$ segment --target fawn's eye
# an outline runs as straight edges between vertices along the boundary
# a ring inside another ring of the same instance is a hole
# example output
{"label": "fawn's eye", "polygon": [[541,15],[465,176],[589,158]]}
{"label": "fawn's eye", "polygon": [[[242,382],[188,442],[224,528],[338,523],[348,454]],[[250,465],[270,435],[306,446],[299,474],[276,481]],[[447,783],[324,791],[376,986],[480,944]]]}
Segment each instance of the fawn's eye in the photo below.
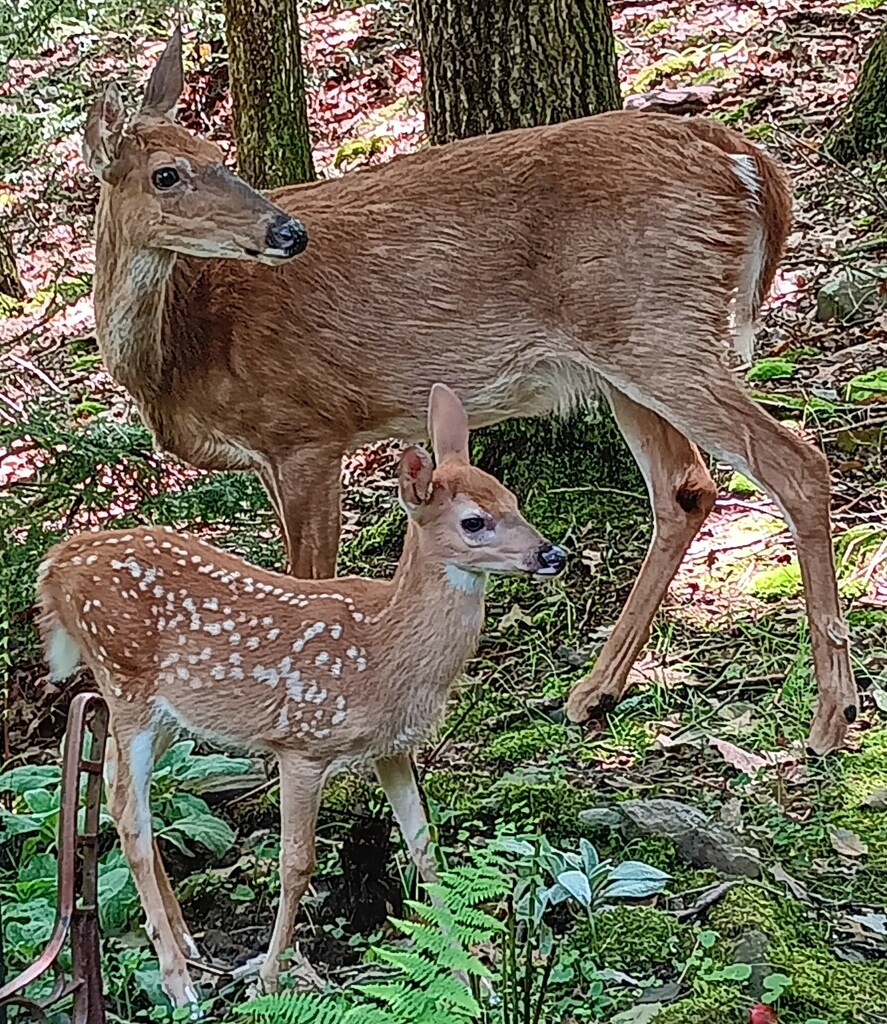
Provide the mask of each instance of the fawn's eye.
{"label": "fawn's eye", "polygon": [[180,179],[178,171],[173,167],[162,167],[152,173],[152,181],[155,187],[160,190],[164,190],[172,188]]}
{"label": "fawn's eye", "polygon": [[473,534],[479,533],[486,528],[486,520],[480,516],[467,516],[461,520],[461,527],[466,533]]}

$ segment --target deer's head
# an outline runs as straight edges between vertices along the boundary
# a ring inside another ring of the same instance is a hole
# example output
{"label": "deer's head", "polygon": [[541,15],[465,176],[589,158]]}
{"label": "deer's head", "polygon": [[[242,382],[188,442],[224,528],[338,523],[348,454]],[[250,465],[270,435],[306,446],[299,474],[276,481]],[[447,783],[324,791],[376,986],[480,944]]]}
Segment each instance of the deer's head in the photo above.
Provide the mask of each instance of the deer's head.
{"label": "deer's head", "polygon": [[225,167],[219,147],[195,136],[172,120],[183,88],[182,39],[177,29],[152,73],[141,106],[132,118],[127,118],[118,89],[112,82],[105,87],[94,103],[87,117],[83,147],[84,161],[107,187],[106,195],[121,233],[131,244],[147,248],[161,248],[193,256],[257,260],[268,265],[284,262],[304,251],[308,240],[304,225],[258,193]]}
{"label": "deer's head", "polygon": [[434,384],[429,399],[428,426],[437,465],[423,448],[412,446],[402,454],[399,476],[399,497],[419,538],[422,557],[463,573],[480,573],[553,575],[559,573],[566,563],[566,553],[543,537],[521,514],[515,496],[495,478],[470,463],[468,419],[459,397],[443,384]]}

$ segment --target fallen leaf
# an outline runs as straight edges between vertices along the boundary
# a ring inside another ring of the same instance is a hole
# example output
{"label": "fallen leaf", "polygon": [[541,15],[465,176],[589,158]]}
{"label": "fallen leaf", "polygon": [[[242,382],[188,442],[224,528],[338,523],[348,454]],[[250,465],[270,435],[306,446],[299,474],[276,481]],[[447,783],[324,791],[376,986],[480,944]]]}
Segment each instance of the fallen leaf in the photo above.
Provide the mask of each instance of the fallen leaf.
{"label": "fallen leaf", "polygon": [[849,915],[849,919],[861,925],[864,930],[870,932],[883,936],[887,935],[887,914],[872,912],[862,915]]}
{"label": "fallen leaf", "polygon": [[709,745],[716,749],[727,763],[741,772],[753,776],[761,769],[770,765],[767,759],[751,752],[745,750],[727,741],[716,738],[712,738]]}
{"label": "fallen leaf", "polygon": [[504,630],[520,623],[524,623],[532,625],[532,618],[525,613],[517,604],[514,604],[509,612],[499,620],[499,628]]}
{"label": "fallen leaf", "polygon": [[865,856],[868,852],[868,847],[854,831],[840,828],[830,828],[829,833],[830,841],[834,850],[841,855],[853,858]]}
{"label": "fallen leaf", "polygon": [[862,802],[862,806],[873,810],[882,811],[887,810],[887,788],[882,788],[875,791],[871,794]]}
{"label": "fallen leaf", "polygon": [[809,903],[811,900],[810,894],[804,885],[787,872],[778,862],[771,868],[771,874],[775,881],[783,883],[791,894],[800,901]]}

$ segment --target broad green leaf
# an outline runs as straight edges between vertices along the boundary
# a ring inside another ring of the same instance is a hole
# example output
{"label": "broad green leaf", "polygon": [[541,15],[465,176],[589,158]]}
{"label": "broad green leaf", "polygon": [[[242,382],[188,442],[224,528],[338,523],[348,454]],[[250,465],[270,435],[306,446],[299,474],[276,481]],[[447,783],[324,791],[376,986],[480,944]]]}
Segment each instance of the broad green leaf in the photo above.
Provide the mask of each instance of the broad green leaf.
{"label": "broad green leaf", "polygon": [[0,807],[0,841],[20,835],[39,832],[43,824],[43,816],[28,814],[14,814],[9,812],[4,808]]}
{"label": "broad green leaf", "polygon": [[593,845],[587,839],[583,838],[580,841],[580,849],[586,874],[590,877],[599,864],[599,858]]}
{"label": "broad green leaf", "polygon": [[52,789],[59,784],[61,776],[60,767],[53,765],[24,765],[0,774],[0,792],[10,792],[21,794],[31,790]]}
{"label": "broad green leaf", "polygon": [[590,907],[592,898],[591,886],[588,879],[583,872],[576,870],[569,870],[558,875],[557,880],[560,885],[569,892],[571,896],[585,907]]}
{"label": "broad green leaf", "polygon": [[[158,831],[158,835],[166,837],[175,843],[174,834],[199,843],[218,856],[224,855],[233,845],[235,834],[228,824],[218,817],[208,814],[196,814],[181,818],[168,827]],[[186,849],[180,841],[175,844],[181,849]]]}

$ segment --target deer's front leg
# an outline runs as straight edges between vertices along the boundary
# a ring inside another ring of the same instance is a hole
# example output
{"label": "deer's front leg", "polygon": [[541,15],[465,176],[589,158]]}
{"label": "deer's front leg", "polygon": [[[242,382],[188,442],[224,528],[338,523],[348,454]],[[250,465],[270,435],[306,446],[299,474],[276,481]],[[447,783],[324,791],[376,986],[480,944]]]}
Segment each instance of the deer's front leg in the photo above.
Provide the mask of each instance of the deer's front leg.
{"label": "deer's front leg", "polygon": [[[281,956],[289,948],[301,899],[309,884],[315,865],[315,834],[317,813],[322,790],[323,774],[315,765],[300,758],[283,755],[280,760],[280,801],[281,823],[280,856],[280,899],[275,923],[266,959],[260,970],[260,979],[265,991],[273,992],[277,990]],[[322,983],[304,956],[295,950],[295,972],[297,980],[321,987]]]}
{"label": "deer's front leg", "polygon": [[330,578],[334,576],[340,532],[341,472],[342,447],[335,446],[328,448],[305,448],[283,459],[268,462],[261,475],[283,531],[289,572],[297,578]]}

